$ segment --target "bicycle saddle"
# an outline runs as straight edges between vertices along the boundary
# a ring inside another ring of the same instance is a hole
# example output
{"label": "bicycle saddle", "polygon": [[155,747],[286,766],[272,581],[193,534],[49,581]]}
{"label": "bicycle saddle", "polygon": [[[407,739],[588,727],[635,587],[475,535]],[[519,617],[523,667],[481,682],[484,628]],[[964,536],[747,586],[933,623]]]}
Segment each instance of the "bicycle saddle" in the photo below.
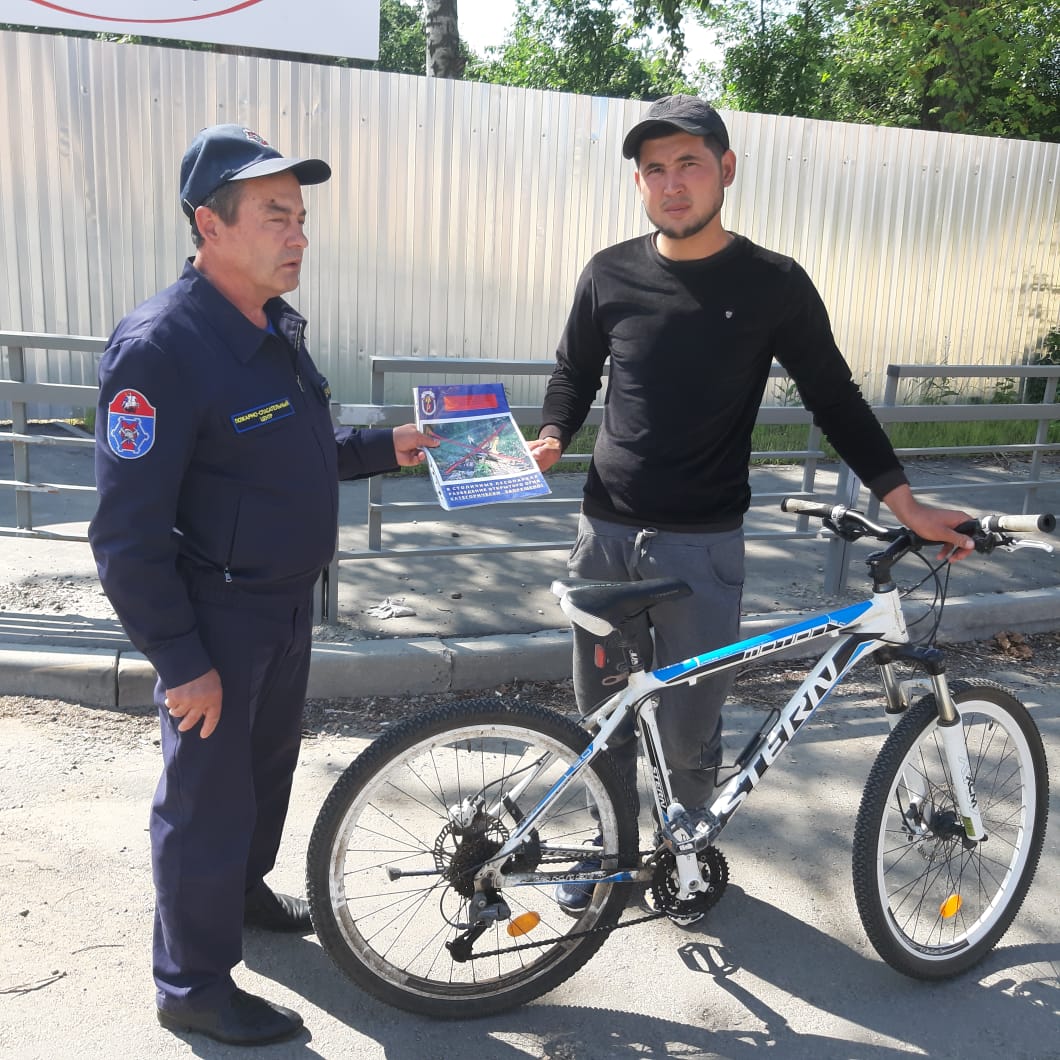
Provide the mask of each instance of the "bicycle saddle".
{"label": "bicycle saddle", "polygon": [[682,579],[672,577],[631,582],[603,582],[581,579],[562,579],[552,582],[551,591],[560,598],[561,608],[574,623],[600,636],[607,636],[623,623],[639,615],[656,604],[690,595],[692,590]]}

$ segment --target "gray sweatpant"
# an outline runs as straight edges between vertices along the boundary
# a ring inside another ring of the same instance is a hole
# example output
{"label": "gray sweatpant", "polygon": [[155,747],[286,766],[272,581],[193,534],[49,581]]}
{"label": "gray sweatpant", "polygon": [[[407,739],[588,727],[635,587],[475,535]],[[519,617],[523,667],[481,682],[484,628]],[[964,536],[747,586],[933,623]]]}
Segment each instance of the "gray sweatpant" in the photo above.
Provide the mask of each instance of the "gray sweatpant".
{"label": "gray sweatpant", "polygon": [[[744,574],[744,541],[742,529],[713,533],[682,533],[634,527],[580,515],[578,535],[568,561],[570,576],[611,581],[635,581],[677,575],[692,587],[693,595],[656,606],[638,620],[637,645],[646,668],[657,668],[733,642],[738,638]],[[731,671],[692,684],[666,690],[661,695],[658,722],[675,795],[688,809],[701,805],[713,791],[715,768],[721,756],[721,708],[736,675]],[[578,707],[583,716],[625,683],[624,657],[615,634],[605,640],[606,662],[602,669],[595,664],[596,635],[574,627],[574,687]],[[636,792],[636,744],[631,726],[612,743],[611,751],[632,792]]]}

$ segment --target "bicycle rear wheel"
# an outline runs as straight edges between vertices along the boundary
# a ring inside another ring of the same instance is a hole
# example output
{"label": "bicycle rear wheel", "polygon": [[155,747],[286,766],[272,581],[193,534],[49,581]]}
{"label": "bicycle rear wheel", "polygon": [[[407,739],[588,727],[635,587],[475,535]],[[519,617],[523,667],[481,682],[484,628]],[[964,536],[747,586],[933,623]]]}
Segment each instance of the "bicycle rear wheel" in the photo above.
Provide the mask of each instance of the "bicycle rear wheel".
{"label": "bicycle rear wheel", "polygon": [[897,970],[920,979],[942,979],[965,971],[984,957],[1010,926],[1030,887],[1043,846],[1048,810],[1048,770],[1040,734],[1023,704],[1004,689],[987,683],[953,683],[952,695],[960,711],[976,795],[988,838],[976,844],[965,843],[954,788],[941,747],[935,697],[929,694],[913,706],[890,734],[872,769],[861,801],[853,842],[853,883],[858,910],[868,937],[881,957]]}
{"label": "bicycle rear wheel", "polygon": [[[462,962],[454,959],[446,944],[467,933],[476,870],[507,840],[521,816],[529,813],[575,764],[590,740],[585,730],[556,713],[527,705],[489,701],[450,706],[402,723],[375,742],[341,775],[319,812],[308,851],[308,894],[316,933],[331,958],[356,983],[381,1000],[414,1012],[444,1018],[482,1017],[524,1003],[556,987],[588,961],[621,915],[629,890],[626,884],[596,884],[589,907],[574,921],[555,902],[555,882],[505,887],[502,876],[495,893],[510,908],[511,918],[494,922],[472,945],[472,954],[491,954]],[[518,871],[569,872],[580,859],[604,854],[604,868],[629,867],[636,863],[637,831],[629,795],[606,754],[582,771],[535,822],[528,854]],[[599,834],[603,848],[590,843]]]}

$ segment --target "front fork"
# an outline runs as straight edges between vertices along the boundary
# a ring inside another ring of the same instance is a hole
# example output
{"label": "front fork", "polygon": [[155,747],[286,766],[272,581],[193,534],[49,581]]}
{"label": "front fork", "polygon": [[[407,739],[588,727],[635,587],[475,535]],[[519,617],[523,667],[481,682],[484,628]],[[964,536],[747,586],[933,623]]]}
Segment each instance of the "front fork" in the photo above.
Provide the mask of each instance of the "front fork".
{"label": "front fork", "polygon": [[[936,649],[912,649],[892,653],[927,670],[938,713],[938,732],[948,773],[965,835],[973,843],[987,838],[977,799],[960,713],[949,690],[941,655]],[[927,688],[926,683],[920,680],[899,683],[895,677],[893,661],[877,657],[886,700],[886,712],[889,725],[893,730],[909,705],[914,690]],[[926,779],[920,770],[906,769],[900,782],[909,794],[911,804],[920,811],[929,806]]]}

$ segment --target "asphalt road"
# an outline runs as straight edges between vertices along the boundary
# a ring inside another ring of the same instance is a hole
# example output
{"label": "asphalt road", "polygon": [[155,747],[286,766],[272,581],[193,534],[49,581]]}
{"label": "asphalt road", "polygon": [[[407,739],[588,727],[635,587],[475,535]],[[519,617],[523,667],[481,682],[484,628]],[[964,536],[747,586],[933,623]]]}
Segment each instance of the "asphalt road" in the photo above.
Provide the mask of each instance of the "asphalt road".
{"label": "asphalt road", "polygon": [[[300,1039],[260,1051],[270,1058],[440,1060],[474,1055],[485,1060],[758,1057],[764,1047],[785,1060],[921,1057],[1060,1058],[1060,948],[1058,796],[1052,795],[1053,826],[1034,887],[1015,926],[980,966],[958,980],[930,985],[903,978],[880,961],[864,937],[852,898],[849,867],[851,836],[861,788],[886,729],[874,699],[857,697],[827,702],[725,832],[720,845],[730,861],[731,887],[705,923],[684,931],[662,920],[614,934],[588,965],[562,987],[522,1009],[479,1021],[440,1023],[393,1010],[365,996],[337,972],[315,939],[247,933],[239,984],[302,1011],[308,1029]],[[220,1058],[247,1054],[197,1037],[166,1033],[154,1023],[149,967],[151,898],[146,814],[159,767],[153,718],[43,703],[34,710],[0,710],[0,1054],[21,1060],[200,1057]],[[305,847],[317,810],[340,771],[366,743],[360,737],[326,736],[306,741],[274,885],[300,893]],[[1053,681],[1036,681],[1018,689],[1040,724],[1052,762],[1060,762],[1060,691]],[[746,707],[728,713],[731,738],[750,719]],[[1000,675],[1011,687],[1017,672]]]}

